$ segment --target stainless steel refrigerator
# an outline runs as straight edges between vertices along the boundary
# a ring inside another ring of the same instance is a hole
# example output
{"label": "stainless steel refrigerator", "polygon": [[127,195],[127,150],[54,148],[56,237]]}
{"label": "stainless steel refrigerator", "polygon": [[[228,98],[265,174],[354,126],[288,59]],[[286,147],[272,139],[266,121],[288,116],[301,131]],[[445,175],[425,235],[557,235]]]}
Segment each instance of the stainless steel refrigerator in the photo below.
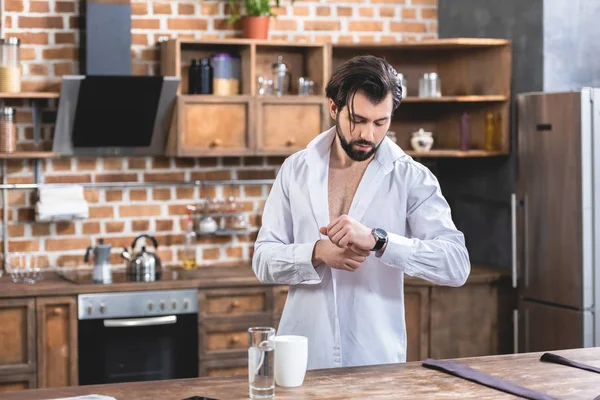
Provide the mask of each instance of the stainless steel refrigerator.
{"label": "stainless steel refrigerator", "polygon": [[513,253],[513,286],[517,288],[519,296],[518,309],[514,313],[514,320],[516,352],[546,351],[570,348],[600,346],[600,319],[598,315],[600,298],[600,89],[585,88],[579,91],[556,93],[525,93],[517,96],[517,186],[512,199]]}

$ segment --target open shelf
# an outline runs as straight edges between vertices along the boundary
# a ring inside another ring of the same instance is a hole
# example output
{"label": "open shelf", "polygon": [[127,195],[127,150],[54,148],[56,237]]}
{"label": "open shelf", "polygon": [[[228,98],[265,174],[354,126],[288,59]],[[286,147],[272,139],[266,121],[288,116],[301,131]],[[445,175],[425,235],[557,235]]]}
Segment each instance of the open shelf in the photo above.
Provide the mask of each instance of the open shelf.
{"label": "open shelf", "polygon": [[507,96],[501,95],[475,95],[473,96],[453,96],[431,97],[423,98],[415,96],[408,96],[402,99],[402,103],[453,103],[451,102],[460,103],[471,103],[494,102],[503,102],[508,100]]}
{"label": "open shelf", "polygon": [[60,93],[56,92],[28,92],[10,93],[0,92],[0,99],[54,99],[59,97]]}
{"label": "open shelf", "polygon": [[427,152],[406,151],[404,152],[412,157],[419,158],[472,158],[493,157],[504,156],[508,155],[508,153],[500,151],[470,150],[466,151],[455,150],[449,149],[433,149]]}
{"label": "open shelf", "polygon": [[59,154],[54,152],[34,151],[20,151],[22,152],[4,153],[0,153],[0,159],[42,159],[55,158],[59,156]]}

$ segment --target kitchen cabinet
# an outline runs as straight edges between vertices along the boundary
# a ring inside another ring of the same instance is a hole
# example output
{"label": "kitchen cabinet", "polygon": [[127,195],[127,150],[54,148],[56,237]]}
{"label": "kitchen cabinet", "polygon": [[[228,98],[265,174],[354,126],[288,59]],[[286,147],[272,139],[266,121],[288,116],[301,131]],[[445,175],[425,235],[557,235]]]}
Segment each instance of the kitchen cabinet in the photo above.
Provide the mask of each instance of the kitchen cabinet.
{"label": "kitchen cabinet", "polygon": [[329,115],[327,99],[310,96],[285,96],[279,97],[265,96],[257,99],[256,145],[257,151],[263,154],[289,154],[302,149],[321,132],[325,131],[331,124],[332,120]]}
{"label": "kitchen cabinet", "polygon": [[406,357],[407,361],[413,361],[422,360],[428,357],[429,353],[429,342],[430,332],[429,328],[430,312],[429,291],[429,287],[413,287],[409,286],[405,288],[404,296],[407,343],[407,352]]}
{"label": "kitchen cabinet", "polygon": [[77,301],[75,297],[50,297],[48,298],[37,298],[36,303],[37,327],[37,343],[38,387],[60,387],[77,385],[78,379],[77,346]]}
{"label": "kitchen cabinet", "polygon": [[237,156],[249,154],[253,145],[254,122],[255,114],[254,109],[255,103],[251,96],[180,96],[177,101],[176,112],[172,120],[171,131],[167,145],[167,154],[184,157],[189,156]]}
{"label": "kitchen cabinet", "polygon": [[[418,361],[428,357],[437,358],[465,357],[511,353],[512,349],[512,311],[515,299],[510,280],[502,271],[474,267],[466,285],[457,288],[437,286],[416,278],[405,277],[405,314],[407,334],[407,361]],[[0,293],[11,294],[12,298],[0,298],[0,391],[42,387],[74,386],[78,384],[78,371],[77,294],[80,288],[64,281],[53,282],[49,277],[40,289],[48,292],[37,295],[33,285],[16,291],[2,291],[3,284],[0,280]],[[206,279],[190,280],[189,287],[206,286],[198,290],[198,337],[199,376],[227,376],[247,374],[248,328],[252,326],[278,326],[288,293],[288,285],[262,285],[245,269],[239,269],[249,276],[246,283],[211,285]],[[141,290],[141,283],[130,285],[126,290]],[[106,291],[117,290],[113,285],[107,285]],[[167,285],[163,282],[147,285]]]}
{"label": "kitchen cabinet", "polygon": [[0,392],[18,391],[21,390],[36,388],[36,374],[17,374],[15,375],[10,375],[4,376],[0,375]]}
{"label": "kitchen cabinet", "polygon": [[36,330],[35,307],[35,300],[31,298],[19,298],[17,299],[0,299],[0,376],[13,375],[18,375],[36,372],[36,347],[35,334]]}

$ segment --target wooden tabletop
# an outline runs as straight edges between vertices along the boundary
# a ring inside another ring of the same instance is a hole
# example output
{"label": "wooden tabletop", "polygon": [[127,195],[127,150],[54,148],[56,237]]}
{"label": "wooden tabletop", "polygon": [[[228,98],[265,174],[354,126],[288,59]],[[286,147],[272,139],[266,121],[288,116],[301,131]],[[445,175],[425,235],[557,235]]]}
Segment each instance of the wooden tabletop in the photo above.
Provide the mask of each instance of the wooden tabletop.
{"label": "wooden tabletop", "polygon": [[[402,364],[309,371],[303,385],[298,388],[275,388],[276,399],[325,399],[329,400],[354,399],[478,399],[510,399],[516,397],[447,374],[422,367],[420,362]],[[501,378],[560,399],[592,400],[600,394],[600,374],[560,365],[538,361],[542,353],[530,353],[514,355],[467,358],[456,361]],[[114,397],[118,400],[124,399],[131,400],[147,399],[180,400],[190,396],[205,396],[223,400],[248,398],[248,377],[228,377],[224,378],[207,378],[91,386],[57,389],[32,390],[2,394],[2,400],[28,400],[51,399],[89,394],[100,394]],[[600,348],[588,348],[552,352],[600,368]]]}

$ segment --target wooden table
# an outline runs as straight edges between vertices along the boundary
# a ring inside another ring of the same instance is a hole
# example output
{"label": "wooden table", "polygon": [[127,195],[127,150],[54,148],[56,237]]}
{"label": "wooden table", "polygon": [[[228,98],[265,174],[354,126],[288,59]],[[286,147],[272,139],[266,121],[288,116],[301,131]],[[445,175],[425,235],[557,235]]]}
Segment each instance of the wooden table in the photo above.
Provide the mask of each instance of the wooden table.
{"label": "wooden table", "polygon": [[[420,362],[402,364],[309,371],[302,387],[290,389],[276,387],[276,399],[399,399],[503,399],[516,397],[449,375],[422,367]],[[467,358],[456,360],[474,368],[561,399],[572,399],[591,400],[600,394],[600,374],[560,365],[538,361],[542,353]],[[1,394],[3,400],[28,400],[51,399],[88,394],[101,394],[129,400],[147,399],[180,400],[193,395],[213,397],[222,400],[248,398],[248,383],[245,377],[206,378],[140,383],[131,383],[55,389],[33,390]],[[596,348],[565,350],[554,353],[600,368],[600,347]]]}

